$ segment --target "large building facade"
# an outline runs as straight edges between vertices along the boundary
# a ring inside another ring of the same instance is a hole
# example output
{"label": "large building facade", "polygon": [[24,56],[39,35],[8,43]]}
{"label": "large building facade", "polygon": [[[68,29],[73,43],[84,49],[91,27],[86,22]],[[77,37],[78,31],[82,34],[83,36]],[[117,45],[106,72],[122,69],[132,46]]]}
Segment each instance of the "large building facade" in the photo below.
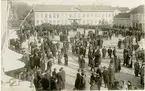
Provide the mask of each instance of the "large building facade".
{"label": "large building facade", "polygon": [[91,5],[82,5],[78,6],[68,5],[36,5],[34,9],[33,8],[34,14],[34,24],[35,26],[39,25],[43,23],[49,23],[55,25],[71,25],[74,20],[79,24],[82,25],[97,25],[106,24],[113,25],[113,20],[114,16],[122,12],[117,9],[113,7],[109,6],[103,6],[99,5],[95,6]]}

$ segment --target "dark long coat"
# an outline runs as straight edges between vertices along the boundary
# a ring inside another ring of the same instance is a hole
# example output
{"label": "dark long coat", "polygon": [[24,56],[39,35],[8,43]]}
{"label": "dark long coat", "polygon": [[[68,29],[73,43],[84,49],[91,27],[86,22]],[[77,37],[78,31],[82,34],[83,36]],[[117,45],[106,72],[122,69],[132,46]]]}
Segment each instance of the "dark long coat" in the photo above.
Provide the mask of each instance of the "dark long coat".
{"label": "dark long coat", "polygon": [[109,74],[108,70],[104,70],[103,73],[103,79],[105,84],[108,84],[109,82]]}
{"label": "dark long coat", "polygon": [[63,89],[63,85],[64,81],[63,83],[63,78],[60,72],[58,73],[57,74],[57,85],[59,90]]}

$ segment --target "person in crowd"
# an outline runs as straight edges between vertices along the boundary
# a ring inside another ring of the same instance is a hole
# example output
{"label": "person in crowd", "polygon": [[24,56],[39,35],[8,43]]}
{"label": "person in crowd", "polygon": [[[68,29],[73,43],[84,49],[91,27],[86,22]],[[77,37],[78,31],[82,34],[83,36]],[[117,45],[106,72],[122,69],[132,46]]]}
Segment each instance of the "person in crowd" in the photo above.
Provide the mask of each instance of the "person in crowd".
{"label": "person in crowd", "polygon": [[58,64],[61,65],[63,63],[61,61],[62,55],[60,51],[58,51]]}
{"label": "person in crowd", "polygon": [[94,52],[95,60],[94,58],[95,62],[95,67],[98,67],[101,63],[101,56],[100,49],[96,49],[95,54]]}
{"label": "person in crowd", "polygon": [[38,68],[40,67],[40,56],[39,58],[38,53],[35,53],[34,60],[35,58],[35,67]]}
{"label": "person in crowd", "polygon": [[85,75],[84,72],[81,73],[80,82],[80,90],[85,90],[87,88],[85,87],[86,85]]}
{"label": "person in crowd", "polygon": [[47,64],[47,70],[51,70],[52,66],[52,60],[54,59],[49,59],[48,63]]}
{"label": "person in crowd", "polygon": [[114,84],[115,78],[115,68],[114,70],[113,65],[110,65],[108,69],[109,75],[109,88],[108,89],[112,88]]}
{"label": "person in crowd", "polygon": [[138,60],[136,60],[136,62],[134,64],[134,72],[136,77],[138,77],[140,67],[139,64]]}
{"label": "person in crowd", "polygon": [[90,85],[90,90],[99,90],[98,84],[96,84],[96,83],[93,79],[91,86]]}
{"label": "person in crowd", "polygon": [[80,69],[84,70],[85,66],[85,61],[83,57],[83,55],[80,55],[79,61],[79,65]]}
{"label": "person in crowd", "polygon": [[116,53],[116,48],[114,46],[113,52],[113,56],[116,57],[117,56]]}
{"label": "person in crowd", "polygon": [[107,49],[106,51],[105,45],[102,50],[102,58],[104,58],[105,60]]}
{"label": "person in crowd", "polygon": [[108,87],[109,81],[109,74],[108,70],[106,66],[104,66],[104,70],[102,74],[103,74],[103,78],[105,86],[105,88]]}
{"label": "person in crowd", "polygon": [[32,70],[35,66],[35,61],[33,53],[32,55],[31,53],[29,59],[30,63],[30,67]]}
{"label": "person in crowd", "polygon": [[141,67],[140,70],[140,76],[141,80],[140,78],[140,83],[143,87],[144,85],[144,73],[145,71],[144,70],[145,66],[144,68],[145,62],[143,62]]}
{"label": "person in crowd", "polygon": [[111,47],[109,47],[108,51],[108,55],[111,59],[112,55],[112,51]]}
{"label": "person in crowd", "polygon": [[118,57],[117,61],[118,59],[118,70],[120,73],[121,69],[121,60],[119,56]]}
{"label": "person in crowd", "polygon": [[52,76],[50,80],[50,85],[51,83],[50,87],[51,91],[58,91],[58,87],[56,81],[56,77],[54,76]]}
{"label": "person in crowd", "polygon": [[42,85],[43,90],[50,90],[50,83],[48,79],[47,80],[47,75],[46,74],[42,74],[42,76],[40,82]]}
{"label": "person in crowd", "polygon": [[68,54],[66,53],[64,53],[65,65],[68,66]]}
{"label": "person in crowd", "polygon": [[128,90],[133,90],[132,84],[129,80],[127,86],[128,84]]}
{"label": "person in crowd", "polygon": [[75,82],[74,89],[75,90],[81,90],[80,87],[81,83],[80,85],[81,81],[81,76],[78,72],[77,75]]}
{"label": "person in crowd", "polygon": [[54,79],[56,79],[57,75],[56,69],[57,70],[55,67],[52,73],[53,80]]}
{"label": "person in crowd", "polygon": [[62,68],[61,66],[60,71],[62,78],[63,83],[62,84],[62,89],[66,89],[65,88],[66,77],[65,74],[66,76],[64,69],[63,71],[63,66]]}
{"label": "person in crowd", "polygon": [[117,61],[119,61],[116,55],[114,58],[114,60],[115,72],[118,72],[119,62]]}

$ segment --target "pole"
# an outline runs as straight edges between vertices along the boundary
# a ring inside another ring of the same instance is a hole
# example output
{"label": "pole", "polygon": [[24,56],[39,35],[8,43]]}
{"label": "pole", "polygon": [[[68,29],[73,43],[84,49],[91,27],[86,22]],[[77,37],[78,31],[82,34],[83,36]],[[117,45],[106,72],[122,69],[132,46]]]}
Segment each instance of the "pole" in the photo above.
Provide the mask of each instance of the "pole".
{"label": "pole", "polygon": [[30,14],[35,7],[37,5],[33,5],[32,9],[30,10],[22,22],[21,21],[20,28],[22,25]]}

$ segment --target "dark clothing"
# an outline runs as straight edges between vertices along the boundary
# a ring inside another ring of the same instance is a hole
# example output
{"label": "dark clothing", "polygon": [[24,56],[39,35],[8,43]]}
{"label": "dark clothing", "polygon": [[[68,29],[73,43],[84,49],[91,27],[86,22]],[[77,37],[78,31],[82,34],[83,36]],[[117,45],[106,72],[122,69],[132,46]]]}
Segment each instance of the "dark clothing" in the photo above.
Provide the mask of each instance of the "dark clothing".
{"label": "dark clothing", "polygon": [[77,73],[77,77],[75,81],[75,90],[80,90],[80,87],[81,83],[80,85],[81,81],[81,77],[79,73]]}
{"label": "dark clothing", "polygon": [[108,86],[109,82],[109,74],[108,70],[104,70],[103,72],[103,76],[105,87]]}
{"label": "dark clothing", "polygon": [[64,84],[63,79],[63,78],[60,72],[58,73],[57,74],[57,85],[59,90],[62,90],[63,88],[63,82]]}
{"label": "dark clothing", "polygon": [[81,76],[80,79],[80,90],[85,90],[85,83],[86,85],[84,77]]}
{"label": "dark clothing", "polygon": [[68,55],[66,54],[64,54],[65,61],[65,65],[69,66],[68,65]]}
{"label": "dark clothing", "polygon": [[116,57],[116,49],[114,49],[113,52],[113,56]]}
{"label": "dark clothing", "polygon": [[105,49],[107,48],[103,48],[102,51],[102,55],[103,53],[102,57],[105,58],[107,50]]}
{"label": "dark clothing", "polygon": [[85,60],[83,59],[79,59],[79,61],[80,69],[84,69],[85,67]]}
{"label": "dark clothing", "polygon": [[43,90],[51,89],[49,88],[50,84],[49,82],[46,78],[42,78],[40,82],[42,84]]}
{"label": "dark clothing", "polygon": [[47,70],[51,70],[52,65],[52,61],[49,61],[47,64]]}
{"label": "dark clothing", "polygon": [[57,83],[56,83],[54,78],[52,76],[51,79],[51,91],[57,91],[58,90],[57,85]]}
{"label": "dark clothing", "polygon": [[108,49],[108,55],[111,59],[112,55],[112,49]]}
{"label": "dark clothing", "polygon": [[40,57],[39,56],[35,56],[35,65],[36,67],[40,67]]}
{"label": "dark clothing", "polygon": [[139,66],[139,62],[138,61],[134,63],[134,66],[135,70],[134,68],[135,72],[135,76],[138,76],[140,67]]}

